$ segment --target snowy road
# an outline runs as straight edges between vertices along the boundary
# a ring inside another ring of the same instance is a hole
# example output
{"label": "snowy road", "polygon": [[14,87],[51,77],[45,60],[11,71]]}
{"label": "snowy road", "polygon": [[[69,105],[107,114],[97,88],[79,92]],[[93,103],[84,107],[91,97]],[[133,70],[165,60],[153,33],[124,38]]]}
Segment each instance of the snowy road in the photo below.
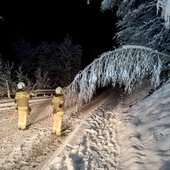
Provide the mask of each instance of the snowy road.
{"label": "snowy road", "polygon": [[102,94],[95,99],[89,104],[86,105],[81,111],[76,113],[72,112],[66,112],[64,116],[63,127],[65,133],[60,137],[51,134],[52,128],[52,120],[48,119],[48,115],[50,108],[51,99],[50,99],[32,104],[31,109],[32,107],[32,113],[28,119],[28,125],[29,129],[25,131],[21,131],[17,129],[17,114],[11,124],[8,123],[13,113],[13,109],[3,110],[0,111],[0,169],[3,170],[19,169],[21,170],[34,169],[38,168],[43,165],[46,160],[56,151],[69,135],[80,123],[85,117],[99,105],[103,102],[103,99],[108,95],[108,91],[107,93]]}
{"label": "snowy road", "polygon": [[146,86],[143,88],[139,89],[129,96],[122,96],[112,91],[104,102],[85,119],[80,125],[78,129],[74,131],[60,148],[56,150],[52,157],[46,162],[41,170],[92,170],[102,170],[100,169],[109,170],[170,170],[170,128],[169,124],[170,120],[170,107],[169,103],[170,99],[170,83],[152,94],[152,95],[148,97],[150,88]]}
{"label": "snowy road", "polygon": [[[110,100],[107,98],[104,103],[97,108],[87,119],[83,121],[77,131],[74,132],[74,134],[69,134],[71,135],[69,140],[62,149],[57,151],[56,155],[59,155],[54,160],[55,163],[51,166],[51,169],[67,169],[72,170],[77,169],[75,170],[82,169],[94,169],[94,167],[103,169],[112,169],[117,167],[119,156],[119,147],[117,144],[117,137],[116,126],[117,122],[116,121],[115,116],[112,111],[113,111],[119,102],[120,98],[117,93],[112,93],[113,95],[112,97],[116,96],[117,97]],[[48,168],[44,167],[43,170]],[[113,105],[113,99],[115,100]],[[108,102],[111,101],[111,103]]]}
{"label": "snowy road", "polygon": [[45,164],[41,169],[44,170],[50,169],[51,170],[66,169],[70,170],[99,169],[117,169],[119,162],[119,154],[120,150],[119,145],[117,138],[117,128],[118,124],[115,111],[118,106],[120,105],[123,98],[123,95],[120,89],[116,89],[112,90],[108,90],[109,94],[102,103],[102,104],[97,106],[95,110],[91,112],[86,119],[84,119],[76,130],[71,133],[65,142],[53,155]]}
{"label": "snowy road", "polygon": [[[0,142],[1,149],[0,152],[0,169],[4,170],[13,169],[27,169],[27,167],[36,167],[39,160],[40,162],[42,157],[46,155],[45,151],[44,153],[41,147],[45,147],[50,141],[50,126],[47,121],[47,113],[45,113],[45,109],[49,106],[49,101],[45,101],[45,102],[40,103],[37,105],[32,106],[33,111],[32,115],[29,116],[29,120],[28,123],[29,129],[25,131],[19,131],[17,128],[17,115],[11,124],[9,124],[9,121],[12,114],[10,113],[14,110],[7,110],[1,111],[0,118],[0,137],[1,135]],[[44,150],[48,152],[48,149]]]}
{"label": "snowy road", "polygon": [[170,110],[169,104],[170,98],[170,84],[148,96],[150,88],[146,86],[136,91],[131,96],[126,96],[122,94],[120,89],[109,89],[95,98],[80,111],[76,113],[70,111],[65,113],[64,118],[64,126],[65,132],[62,137],[57,137],[51,134],[52,127],[52,123],[47,117],[49,110],[51,100],[38,103],[32,106],[33,112],[29,119],[29,130],[20,132],[17,128],[17,117],[10,126],[9,123],[9,111],[1,111],[0,118],[0,168],[2,170],[20,169],[23,170],[82,170],[97,170],[101,169],[112,170],[167,170],[170,166],[170,125],[169,127],[170,118],[169,114]]}

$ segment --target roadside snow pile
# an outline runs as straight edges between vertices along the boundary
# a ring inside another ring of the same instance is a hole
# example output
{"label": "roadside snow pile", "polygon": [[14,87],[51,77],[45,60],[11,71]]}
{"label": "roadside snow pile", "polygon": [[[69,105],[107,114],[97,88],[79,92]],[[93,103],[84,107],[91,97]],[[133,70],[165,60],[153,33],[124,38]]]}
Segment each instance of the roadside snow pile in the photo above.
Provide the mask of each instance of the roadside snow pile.
{"label": "roadside snow pile", "polygon": [[135,106],[131,108],[128,112],[123,115],[121,120],[123,123],[118,128],[118,140],[121,148],[120,152],[120,156],[119,165],[118,169],[139,170],[157,170],[155,169],[164,170],[170,170],[170,84],[165,84],[162,88],[158,90],[149,97],[145,99],[141,102]]}
{"label": "roadside snow pile", "polygon": [[[170,169],[170,102],[170,84],[166,84],[160,89],[155,92],[150,96],[142,100],[143,96],[138,91],[135,96],[134,94],[123,100],[116,106],[116,102],[114,101],[114,96],[111,94],[109,99],[97,109],[80,125],[78,130],[63,144],[63,147],[54,154],[49,163],[44,166],[44,168],[52,170],[65,169],[112,169],[125,170],[123,169],[134,170],[157,170],[155,169],[166,170]],[[139,100],[139,96],[141,101],[134,106],[130,105],[136,100]]]}

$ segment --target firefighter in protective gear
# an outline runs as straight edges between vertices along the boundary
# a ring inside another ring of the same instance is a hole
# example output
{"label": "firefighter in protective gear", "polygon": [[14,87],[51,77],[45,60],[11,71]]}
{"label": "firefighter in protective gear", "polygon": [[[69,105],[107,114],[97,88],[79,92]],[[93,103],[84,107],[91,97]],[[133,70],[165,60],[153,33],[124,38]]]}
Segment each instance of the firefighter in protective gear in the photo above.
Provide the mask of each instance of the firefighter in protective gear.
{"label": "firefighter in protective gear", "polygon": [[22,130],[26,129],[26,128],[28,113],[30,111],[29,102],[30,95],[29,94],[26,90],[25,88],[25,84],[23,82],[19,82],[21,83],[18,83],[17,88],[18,86],[18,91],[16,92],[15,99],[15,111],[18,112],[18,129],[24,129]]}
{"label": "firefighter in protective gear", "polygon": [[55,91],[56,92],[54,96],[53,97],[52,101],[53,117],[53,134],[55,134],[59,136],[61,135],[62,124],[64,112],[64,100],[63,89],[61,87],[57,87]]}

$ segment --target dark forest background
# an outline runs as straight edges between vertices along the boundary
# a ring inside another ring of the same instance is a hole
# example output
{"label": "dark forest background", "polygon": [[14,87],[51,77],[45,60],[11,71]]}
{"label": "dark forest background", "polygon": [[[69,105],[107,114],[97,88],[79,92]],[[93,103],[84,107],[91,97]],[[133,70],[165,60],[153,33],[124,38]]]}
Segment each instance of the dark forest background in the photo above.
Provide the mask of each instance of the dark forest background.
{"label": "dark forest background", "polygon": [[59,86],[65,87],[71,83],[77,73],[84,68],[96,58],[105,51],[113,49],[115,45],[112,39],[114,34],[115,24],[112,22],[116,19],[112,11],[100,12],[100,1],[95,1],[88,5],[86,1],[76,1],[72,2],[68,1],[47,2],[35,3],[30,1],[26,2],[19,1],[14,3],[10,2],[10,8],[8,4],[3,4],[1,7],[0,35],[1,39],[0,40],[0,74],[1,72],[0,81],[0,96],[7,96],[7,85],[11,95],[15,93],[18,82],[22,81],[26,83],[28,89],[55,88]]}

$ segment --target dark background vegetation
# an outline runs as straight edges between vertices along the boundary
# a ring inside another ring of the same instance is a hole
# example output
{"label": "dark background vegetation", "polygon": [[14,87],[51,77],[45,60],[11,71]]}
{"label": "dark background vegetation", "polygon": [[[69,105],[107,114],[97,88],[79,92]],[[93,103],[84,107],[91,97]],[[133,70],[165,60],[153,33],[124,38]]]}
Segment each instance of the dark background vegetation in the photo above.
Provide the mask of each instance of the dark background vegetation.
{"label": "dark background vegetation", "polygon": [[95,0],[88,4],[86,0],[74,0],[76,1],[65,0],[61,1],[35,1],[14,1],[16,2],[7,1],[0,6],[0,15],[2,18],[0,21],[0,70],[1,74],[0,78],[1,92],[1,96],[6,95],[7,89],[7,84],[9,87],[10,93],[15,93],[17,83],[21,81],[25,82],[28,88],[28,89],[49,88],[54,88],[59,85],[65,87],[73,80],[76,74],[104,52],[109,50],[113,50],[116,45],[112,39],[115,33],[115,27],[116,19],[113,11],[100,12],[100,1]]}
{"label": "dark background vegetation", "polygon": [[111,50],[113,46],[116,46],[113,41],[112,38],[115,32],[115,19],[112,11],[100,12],[100,1],[95,0],[88,5],[86,0],[76,0],[72,1],[66,0],[61,1],[40,1],[36,3],[32,1],[22,1],[10,2],[5,4],[1,6],[2,11],[1,15],[4,16],[4,21],[1,21],[0,26],[1,31],[0,32],[0,49],[3,56],[9,59],[13,56],[14,58],[15,52],[11,44],[16,42],[16,32],[23,36],[26,40],[34,45],[36,45],[43,41],[60,43],[62,41],[66,34],[69,34],[72,38],[74,42],[80,44],[82,47],[83,52],[82,61],[83,66],[85,66],[104,51]]}

